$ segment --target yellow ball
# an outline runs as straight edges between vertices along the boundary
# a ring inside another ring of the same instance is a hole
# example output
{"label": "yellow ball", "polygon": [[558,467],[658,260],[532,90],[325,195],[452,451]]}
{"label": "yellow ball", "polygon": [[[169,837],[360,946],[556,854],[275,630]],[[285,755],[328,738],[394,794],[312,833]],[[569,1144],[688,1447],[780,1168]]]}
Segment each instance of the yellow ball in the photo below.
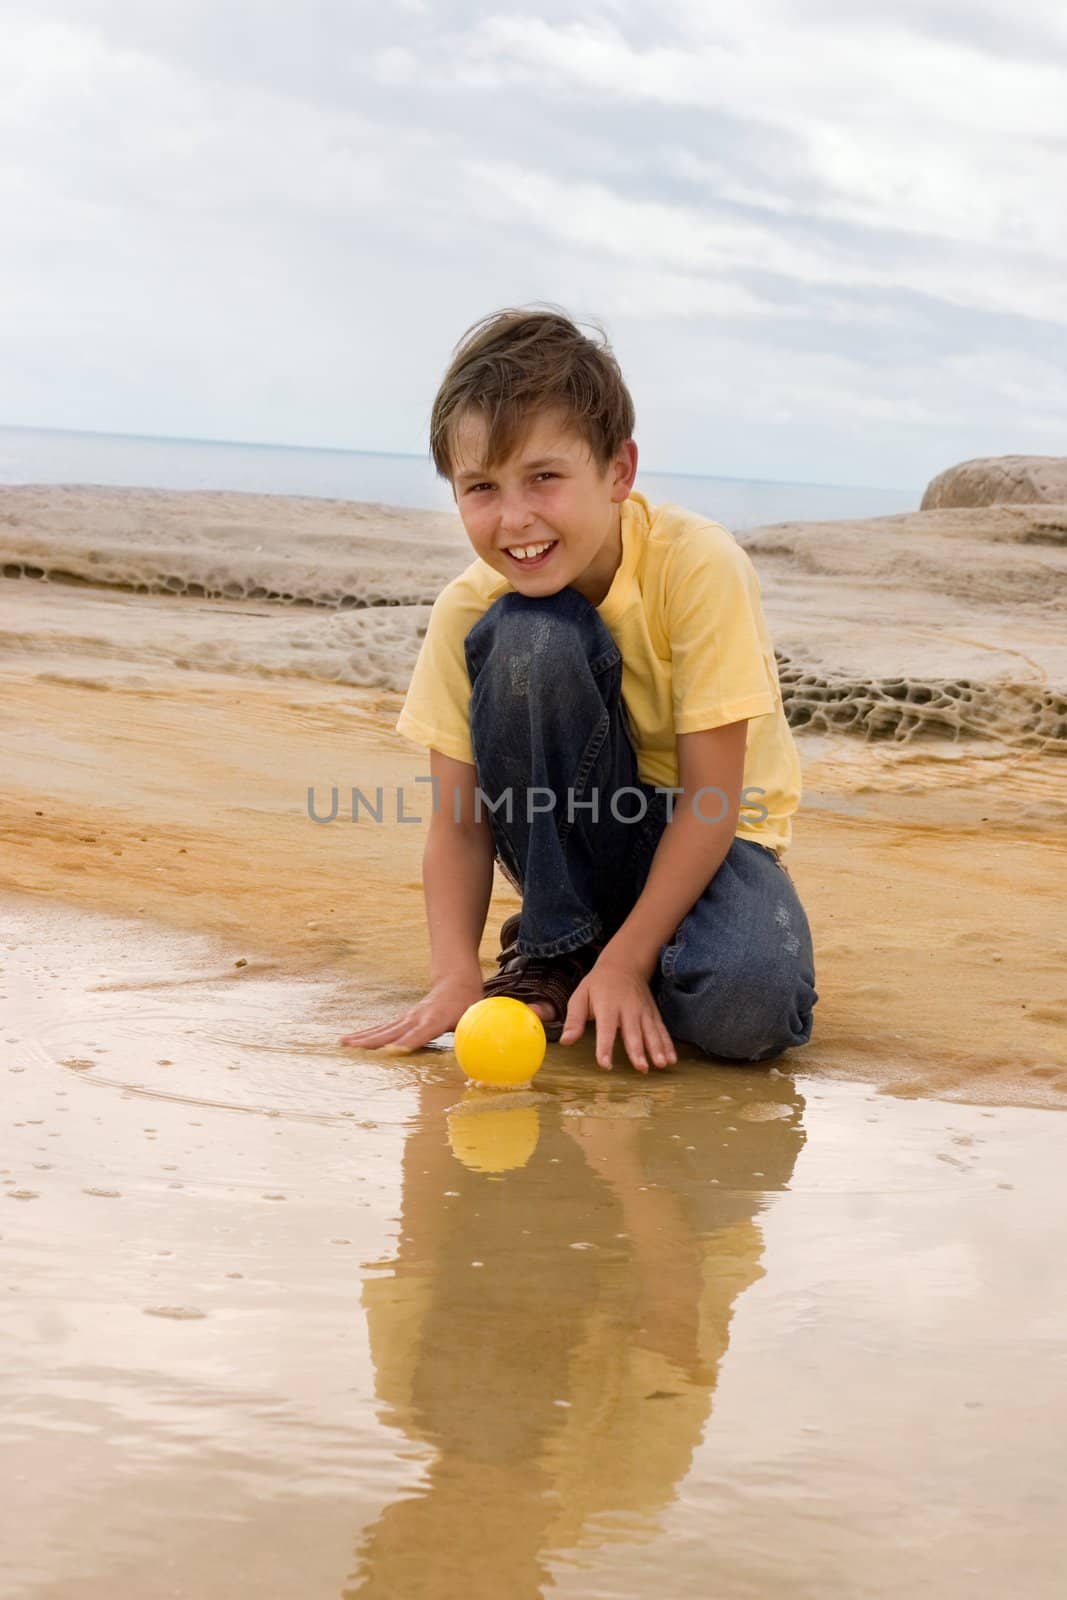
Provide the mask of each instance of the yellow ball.
{"label": "yellow ball", "polygon": [[461,1016],[454,1032],[454,1052],[461,1068],[473,1082],[499,1087],[516,1087],[527,1084],[542,1066],[547,1045],[543,1024],[535,1012],[522,1001],[506,996],[493,996],[474,1003]]}
{"label": "yellow ball", "polygon": [[525,1166],[535,1151],[539,1137],[539,1121],[536,1107],[524,1106],[511,1110],[502,1109],[498,1104],[498,1108],[473,1112],[454,1112],[447,1117],[448,1136],[453,1155],[470,1170],[488,1173],[500,1173]]}

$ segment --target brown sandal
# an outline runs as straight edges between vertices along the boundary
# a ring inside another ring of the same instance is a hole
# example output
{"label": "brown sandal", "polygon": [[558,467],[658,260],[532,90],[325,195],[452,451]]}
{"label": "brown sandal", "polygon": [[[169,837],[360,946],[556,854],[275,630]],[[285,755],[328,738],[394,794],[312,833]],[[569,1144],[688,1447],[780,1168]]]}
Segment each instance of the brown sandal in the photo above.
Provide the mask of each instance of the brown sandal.
{"label": "brown sandal", "polygon": [[572,952],[552,957],[521,955],[515,952],[521,916],[517,913],[505,920],[500,930],[501,950],[497,958],[500,970],[482,986],[485,997],[509,996],[527,1003],[546,1002],[555,1008],[556,1020],[544,1023],[546,1040],[557,1043],[562,1033],[570,997],[594,964],[603,947],[602,941],[594,941]]}

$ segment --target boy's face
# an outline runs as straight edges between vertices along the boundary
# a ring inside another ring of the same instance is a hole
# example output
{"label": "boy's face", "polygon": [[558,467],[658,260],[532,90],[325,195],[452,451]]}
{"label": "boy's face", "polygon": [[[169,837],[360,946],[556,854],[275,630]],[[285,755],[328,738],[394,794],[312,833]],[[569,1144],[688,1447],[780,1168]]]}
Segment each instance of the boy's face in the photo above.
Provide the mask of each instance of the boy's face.
{"label": "boy's face", "polygon": [[[534,597],[551,595],[569,585],[597,605],[605,598],[621,557],[620,505],[632,488],[637,466],[637,445],[630,439],[602,474],[587,445],[551,413],[537,414],[512,458],[489,473],[484,467],[487,427],[479,414],[470,410],[459,420],[455,438],[453,488],[464,527],[477,555],[521,592]],[[524,561],[517,552],[548,545],[550,549]]]}

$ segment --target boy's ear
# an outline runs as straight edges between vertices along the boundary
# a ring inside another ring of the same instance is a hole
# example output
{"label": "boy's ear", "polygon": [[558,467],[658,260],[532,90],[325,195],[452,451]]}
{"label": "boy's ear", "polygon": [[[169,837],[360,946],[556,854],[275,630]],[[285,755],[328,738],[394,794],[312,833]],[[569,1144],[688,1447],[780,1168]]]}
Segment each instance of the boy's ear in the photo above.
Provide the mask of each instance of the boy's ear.
{"label": "boy's ear", "polygon": [[634,440],[630,439],[622,445],[612,464],[612,501],[619,504],[628,497],[635,481],[638,461],[638,448]]}

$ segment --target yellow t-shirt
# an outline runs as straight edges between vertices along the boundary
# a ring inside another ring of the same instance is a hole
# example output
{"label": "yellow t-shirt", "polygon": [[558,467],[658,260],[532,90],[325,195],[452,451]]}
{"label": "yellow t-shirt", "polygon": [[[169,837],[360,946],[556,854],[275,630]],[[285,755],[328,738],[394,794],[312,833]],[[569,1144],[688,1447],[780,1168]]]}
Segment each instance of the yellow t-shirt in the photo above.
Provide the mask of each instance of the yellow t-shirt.
{"label": "yellow t-shirt", "polygon": [[[676,736],[749,718],[742,799],[736,835],[782,852],[791,844],[791,820],[802,795],[799,757],[784,712],[773,649],[762,612],[759,579],[747,554],[725,527],[673,504],[653,507],[635,490],[621,506],[622,555],[609,591],[597,609],[622,655],[622,694],[633,732],[640,779],[651,785],[678,787]],[[465,636],[491,604],[514,586],[479,558],[442,590],[434,605],[396,729],[403,736],[458,760],[474,765],[469,726],[470,683],[464,655]],[[718,811],[716,796],[708,796],[703,807],[710,820]]]}

